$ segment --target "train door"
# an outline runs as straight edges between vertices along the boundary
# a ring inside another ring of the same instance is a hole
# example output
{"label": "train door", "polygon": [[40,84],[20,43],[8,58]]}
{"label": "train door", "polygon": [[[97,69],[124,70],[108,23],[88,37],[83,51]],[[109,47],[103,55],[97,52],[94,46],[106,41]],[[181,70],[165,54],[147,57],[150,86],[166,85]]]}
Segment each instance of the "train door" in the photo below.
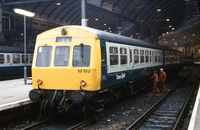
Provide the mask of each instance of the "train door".
{"label": "train door", "polygon": [[7,54],[6,57],[6,63],[7,65],[11,65],[12,63],[11,58],[11,54]]}
{"label": "train door", "polygon": [[107,66],[106,51],[106,46],[105,41],[101,41],[101,89],[106,88],[107,76]]}
{"label": "train door", "polygon": [[133,53],[133,48],[129,48],[129,59],[130,63],[129,61],[130,65],[129,63],[129,69],[133,69],[134,68],[134,64]]}

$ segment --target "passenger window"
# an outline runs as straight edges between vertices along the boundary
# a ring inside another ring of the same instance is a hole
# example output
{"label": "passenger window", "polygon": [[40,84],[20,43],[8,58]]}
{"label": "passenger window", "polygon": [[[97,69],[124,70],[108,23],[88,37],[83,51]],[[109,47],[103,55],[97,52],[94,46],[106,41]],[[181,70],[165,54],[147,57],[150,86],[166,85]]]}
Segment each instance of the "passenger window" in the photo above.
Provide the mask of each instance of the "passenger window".
{"label": "passenger window", "polygon": [[18,54],[13,54],[13,63],[20,63],[20,55]]}
{"label": "passenger window", "polygon": [[116,47],[110,47],[110,65],[118,65],[118,48]]}
{"label": "passenger window", "polygon": [[7,64],[11,63],[10,62],[10,55],[7,55]]}
{"label": "passenger window", "polygon": [[[25,63],[24,60],[24,55],[22,55],[22,63]],[[26,63],[29,63],[28,62],[28,55],[26,55]]]}
{"label": "passenger window", "polygon": [[120,48],[120,56],[122,66],[123,64],[127,64],[127,49],[125,48]]}
{"label": "passenger window", "polygon": [[83,45],[76,46],[74,47],[73,54],[73,66],[76,67],[88,67],[90,64],[90,46],[88,46],[81,44]]}
{"label": "passenger window", "polygon": [[30,55],[30,63],[32,63],[33,59],[33,55]]}
{"label": "passenger window", "polygon": [[105,65],[106,61],[105,63],[105,56],[106,58],[105,53],[105,47],[101,47],[101,59],[102,65]]}
{"label": "passenger window", "polygon": [[4,64],[4,54],[0,54],[0,64]]}
{"label": "passenger window", "polygon": [[158,62],[160,62],[161,53],[159,51],[158,54]]}
{"label": "passenger window", "polygon": [[152,51],[150,51],[150,64],[152,61]]}
{"label": "passenger window", "polygon": [[139,63],[139,55],[138,50],[134,50],[134,63]]}
{"label": "passenger window", "polygon": [[68,66],[69,60],[70,47],[68,46],[57,46],[55,51],[54,66]]}
{"label": "passenger window", "polygon": [[155,52],[155,62],[157,62],[157,52]]}
{"label": "passenger window", "polygon": [[132,63],[132,50],[130,48],[130,63]]}
{"label": "passenger window", "polygon": [[149,61],[149,51],[146,50],[145,53],[146,59],[146,63],[150,62]]}
{"label": "passenger window", "polygon": [[38,48],[37,57],[36,66],[41,67],[46,67],[50,66],[51,56],[52,51],[52,47],[48,46],[43,46],[45,47],[40,47]]}
{"label": "passenger window", "polygon": [[140,50],[140,63],[144,63],[144,50]]}

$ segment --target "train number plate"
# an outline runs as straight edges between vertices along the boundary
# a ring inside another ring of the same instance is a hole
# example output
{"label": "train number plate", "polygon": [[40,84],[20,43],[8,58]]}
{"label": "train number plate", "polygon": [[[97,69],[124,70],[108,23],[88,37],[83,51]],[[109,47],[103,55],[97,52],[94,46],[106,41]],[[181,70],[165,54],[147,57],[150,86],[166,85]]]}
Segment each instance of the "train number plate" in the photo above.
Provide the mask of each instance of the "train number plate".
{"label": "train number plate", "polygon": [[90,73],[92,71],[89,69],[80,69],[79,68],[78,73]]}

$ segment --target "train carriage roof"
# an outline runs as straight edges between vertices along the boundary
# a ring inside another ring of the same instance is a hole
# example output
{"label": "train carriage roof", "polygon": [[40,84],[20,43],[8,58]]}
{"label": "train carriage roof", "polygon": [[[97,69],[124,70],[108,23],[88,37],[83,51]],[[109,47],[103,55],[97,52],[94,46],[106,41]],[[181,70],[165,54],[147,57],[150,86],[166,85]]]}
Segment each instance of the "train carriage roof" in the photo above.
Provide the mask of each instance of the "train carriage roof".
{"label": "train carriage roof", "polygon": [[[4,46],[0,46],[0,53],[24,53],[24,48],[22,47],[18,47]],[[27,50],[27,53],[33,53],[34,52],[33,48],[31,49],[32,48],[27,48],[26,52]]]}
{"label": "train carriage roof", "polygon": [[91,32],[95,34],[102,40],[118,43],[122,43],[136,46],[145,47],[157,49],[164,49],[164,48],[160,46],[155,44],[149,43],[139,40],[132,38],[126,37],[124,36],[111,33],[99,30],[88,27],[80,26],[63,26],[59,28],[68,27],[77,28],[85,30]]}

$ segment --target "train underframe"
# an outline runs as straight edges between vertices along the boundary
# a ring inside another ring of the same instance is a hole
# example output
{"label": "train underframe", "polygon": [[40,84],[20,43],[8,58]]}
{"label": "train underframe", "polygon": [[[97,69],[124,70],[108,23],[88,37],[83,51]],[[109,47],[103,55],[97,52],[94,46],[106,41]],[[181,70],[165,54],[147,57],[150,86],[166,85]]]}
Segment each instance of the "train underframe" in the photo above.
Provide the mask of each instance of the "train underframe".
{"label": "train underframe", "polygon": [[109,107],[115,104],[121,100],[138,92],[150,85],[152,83],[150,77],[142,77],[144,78],[125,83],[102,90],[98,91],[87,91],[79,90],[81,91],[60,90],[49,90],[39,89],[31,90],[29,94],[29,97],[34,101],[39,101],[41,106],[40,107],[40,113],[47,117],[49,117],[58,112],[59,113],[77,111],[84,114],[84,117],[86,117],[104,110],[107,107]]}

